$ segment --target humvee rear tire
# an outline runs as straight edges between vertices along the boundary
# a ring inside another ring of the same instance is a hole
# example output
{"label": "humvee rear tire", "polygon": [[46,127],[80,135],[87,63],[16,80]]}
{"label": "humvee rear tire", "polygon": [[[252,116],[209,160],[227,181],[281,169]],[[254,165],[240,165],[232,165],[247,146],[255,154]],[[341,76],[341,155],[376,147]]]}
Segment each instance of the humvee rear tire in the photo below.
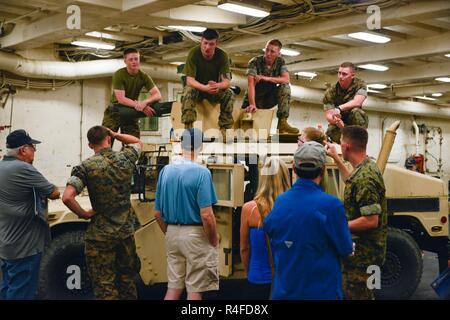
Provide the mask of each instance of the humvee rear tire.
{"label": "humvee rear tire", "polygon": [[[63,233],[57,236],[52,240],[50,245],[46,250],[42,258],[38,290],[38,298],[43,299],[88,299],[93,298],[91,285],[86,266],[84,252],[84,248],[85,230],[76,230]],[[79,276],[78,287],[76,278],[74,278]]]}
{"label": "humvee rear tire", "polygon": [[413,295],[419,284],[422,275],[423,267],[422,253],[414,239],[406,232],[396,228],[388,228],[386,260],[381,269],[381,289],[375,291],[376,299],[408,299]]}

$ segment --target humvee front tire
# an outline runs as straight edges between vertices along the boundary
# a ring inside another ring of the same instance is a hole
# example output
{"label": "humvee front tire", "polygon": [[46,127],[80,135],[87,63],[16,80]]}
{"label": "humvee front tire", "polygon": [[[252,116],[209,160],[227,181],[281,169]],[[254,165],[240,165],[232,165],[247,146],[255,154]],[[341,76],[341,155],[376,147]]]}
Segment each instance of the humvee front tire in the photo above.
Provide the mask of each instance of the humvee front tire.
{"label": "humvee front tire", "polygon": [[396,228],[388,228],[386,258],[385,262],[381,269],[381,289],[375,291],[376,299],[408,299],[413,295],[419,284],[422,275],[423,267],[422,253],[414,239],[406,232]]}
{"label": "humvee front tire", "polygon": [[41,299],[88,299],[93,298],[91,285],[86,266],[84,252],[84,248],[85,230],[66,231],[52,239],[50,246],[47,248],[42,258],[38,291],[38,297]]}

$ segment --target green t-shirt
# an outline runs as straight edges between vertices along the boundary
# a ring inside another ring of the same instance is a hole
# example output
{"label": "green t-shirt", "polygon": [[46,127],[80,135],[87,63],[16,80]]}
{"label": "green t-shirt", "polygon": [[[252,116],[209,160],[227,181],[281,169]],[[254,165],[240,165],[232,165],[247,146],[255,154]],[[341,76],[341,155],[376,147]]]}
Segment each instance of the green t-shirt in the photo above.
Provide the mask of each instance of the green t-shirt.
{"label": "green t-shirt", "polygon": [[226,75],[230,80],[230,70],[229,59],[227,53],[220,48],[216,48],[213,58],[210,60],[206,60],[203,56],[201,52],[200,46],[196,46],[190,50],[185,64],[183,73],[187,76],[194,78],[197,81],[203,84],[207,84],[209,80],[212,81],[221,82],[221,75]]}
{"label": "green t-shirt", "polygon": [[130,75],[127,71],[126,66],[116,71],[113,76],[112,81],[112,86],[111,103],[117,103],[118,101],[114,93],[114,90],[124,90],[126,97],[133,100],[137,100],[143,87],[149,92],[155,85],[151,77],[141,70],[140,69],[136,75]]}

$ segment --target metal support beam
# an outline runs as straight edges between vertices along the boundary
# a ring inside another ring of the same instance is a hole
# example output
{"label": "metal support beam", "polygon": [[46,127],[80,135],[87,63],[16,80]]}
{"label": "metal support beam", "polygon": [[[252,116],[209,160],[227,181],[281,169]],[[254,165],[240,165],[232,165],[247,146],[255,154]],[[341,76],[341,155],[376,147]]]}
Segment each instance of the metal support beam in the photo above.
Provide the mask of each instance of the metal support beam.
{"label": "metal support beam", "polygon": [[195,5],[187,5],[182,7],[166,10],[150,14],[150,16],[158,19],[164,25],[176,25],[176,23],[186,24],[187,23],[193,23],[196,25],[202,25],[206,24],[227,27],[244,24],[246,23],[246,19],[244,15],[233,13],[214,7]]}
{"label": "metal support beam", "polygon": [[433,93],[444,93],[449,92],[450,94],[450,84],[438,84],[434,85],[419,86],[403,87],[394,87],[394,92],[395,96],[402,97],[410,97],[418,95],[426,95],[430,96]]}
{"label": "metal support beam", "polygon": [[[368,84],[378,83],[393,84],[397,84],[414,80],[416,81],[420,79],[432,80],[437,77],[450,76],[450,62],[445,63],[428,63],[413,67],[392,67],[388,72],[365,71],[356,72],[356,77],[363,79]],[[329,75],[319,74],[317,77],[311,80],[301,78],[297,81],[299,85],[314,88],[321,89],[325,88],[327,83],[334,85],[338,80],[337,75]],[[395,88],[395,93],[398,90],[403,90],[400,88]]]}
{"label": "metal support beam", "polygon": [[[101,31],[106,27],[110,26],[112,22],[117,21],[121,23],[136,23],[136,17],[141,16],[146,12],[155,12],[173,8],[197,2],[194,0],[127,0],[122,3],[122,7],[124,11],[114,8],[118,5],[115,1],[110,7],[104,0],[81,0],[75,3],[80,5],[82,14],[81,21],[81,30],[71,30],[67,29],[66,22],[68,15],[65,11],[33,22],[17,25],[10,34],[4,37],[0,38],[0,45],[2,48],[11,47],[18,49],[28,49],[40,46],[73,36],[80,36],[90,31]],[[97,15],[89,15],[87,10],[83,10],[83,6],[90,6],[97,5],[104,8],[100,9],[103,14],[102,16]]]}
{"label": "metal support beam", "polygon": [[[294,41],[297,42],[307,39],[326,37],[334,35],[346,33],[351,29],[366,28],[367,14],[364,13],[343,17],[336,18],[323,21],[318,20],[307,24],[301,24],[291,27],[278,30],[260,37],[252,36],[244,36],[239,38],[222,44],[221,47],[230,53],[251,50],[264,47],[262,46],[270,39],[276,38],[288,44]],[[400,7],[383,9],[383,25],[391,25],[397,23],[402,19],[410,20],[414,21],[415,17],[432,16],[446,16],[450,10],[450,1],[417,1]],[[171,61],[178,60],[187,56],[187,51],[181,51],[176,53],[165,55],[164,60]]]}
{"label": "metal support beam", "polygon": [[[389,71],[385,72],[367,71],[358,73],[358,77],[360,77],[368,83],[376,83],[380,82],[385,83],[397,83],[414,80],[431,78],[432,79],[436,77],[450,76],[450,62],[445,63],[429,63],[421,65],[414,67],[392,67]],[[334,80],[337,81],[337,75]]]}
{"label": "metal support beam", "polygon": [[67,21],[68,15],[65,13],[60,13],[30,23],[17,24],[11,33],[4,37],[0,38],[0,48],[14,47],[18,49],[34,48],[41,46],[45,43],[51,43],[56,39],[79,35],[89,31],[85,29],[86,25],[90,25],[95,29],[97,19],[85,15],[81,21],[81,30],[71,30],[67,29]]}
{"label": "metal support beam", "polygon": [[305,61],[289,65],[289,71],[315,71],[335,67],[344,61],[351,61],[356,64],[396,59],[406,58],[450,52],[450,31],[442,34],[422,39],[418,38],[382,45],[376,45],[368,47],[361,47],[311,54],[300,58]]}

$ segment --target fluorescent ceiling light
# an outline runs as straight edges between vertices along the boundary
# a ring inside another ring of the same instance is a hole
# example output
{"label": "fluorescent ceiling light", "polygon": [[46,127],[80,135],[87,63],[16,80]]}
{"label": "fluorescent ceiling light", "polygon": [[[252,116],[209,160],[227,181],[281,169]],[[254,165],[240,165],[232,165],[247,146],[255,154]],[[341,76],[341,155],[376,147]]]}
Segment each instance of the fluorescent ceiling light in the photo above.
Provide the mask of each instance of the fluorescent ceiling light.
{"label": "fluorescent ceiling light", "polygon": [[311,78],[313,78],[317,76],[317,74],[313,72],[296,72],[295,74],[299,76]]}
{"label": "fluorescent ceiling light", "polygon": [[424,96],[413,96],[418,99],[431,101],[435,101],[436,99],[430,97]]}
{"label": "fluorescent ceiling light", "polygon": [[184,64],[184,62],[174,61],[176,62],[170,62],[170,64],[178,66]]}
{"label": "fluorescent ceiling light", "polygon": [[385,66],[373,64],[363,64],[365,65],[360,65],[357,67],[370,70],[379,71],[387,71],[389,68]]}
{"label": "fluorescent ceiling light", "polygon": [[206,27],[196,26],[176,26],[170,25],[172,26],[168,26],[168,28],[179,30],[181,30],[193,32],[202,32],[206,30]]}
{"label": "fluorescent ceiling light", "polygon": [[[280,51],[281,54],[287,56],[296,56],[300,55],[300,52],[295,50],[291,49],[282,48]],[[265,48],[261,49],[265,52]]]}
{"label": "fluorescent ceiling light", "polygon": [[445,55],[446,57],[450,58],[450,53]]}
{"label": "fluorescent ceiling light", "polygon": [[368,88],[367,91],[367,92],[372,93],[382,93],[379,91]]}
{"label": "fluorescent ceiling light", "polygon": [[292,49],[288,49],[282,48],[280,51],[281,54],[287,56],[296,56],[300,55],[300,52],[297,51]]}
{"label": "fluorescent ceiling light", "polygon": [[391,39],[388,37],[372,33],[364,32],[355,32],[357,33],[352,33],[348,34],[349,37],[365,41],[376,43],[386,43],[390,41]]}
{"label": "fluorescent ceiling light", "polygon": [[270,15],[270,9],[264,7],[259,5],[254,1],[232,0],[223,0],[218,3],[218,8],[229,11],[237,13],[261,18]]}
{"label": "fluorescent ceiling light", "polygon": [[111,50],[115,48],[115,46],[114,44],[97,41],[79,40],[75,40],[77,41],[72,41],[71,44],[74,45],[84,47],[94,48],[98,49]]}
{"label": "fluorescent ceiling light", "polygon": [[387,88],[387,85],[383,84],[370,84],[366,86],[369,88],[378,89],[382,89],[380,90]]}
{"label": "fluorescent ceiling light", "polygon": [[86,36],[88,36],[100,38],[105,38],[112,39],[111,35],[106,33],[96,32],[98,31],[95,31],[91,32],[85,33]]}
{"label": "fluorescent ceiling light", "polygon": [[438,77],[440,78],[435,78],[435,80],[443,82],[450,83],[450,77]]}
{"label": "fluorescent ceiling light", "polygon": [[98,32],[96,31],[92,31],[94,32],[89,32],[85,34],[87,36],[99,38],[106,39],[114,40],[118,40],[123,41],[123,39],[120,39],[118,35],[113,35],[108,33]]}
{"label": "fluorescent ceiling light", "polygon": [[435,97],[440,97],[444,94],[442,93],[433,93],[432,96]]}
{"label": "fluorescent ceiling light", "polygon": [[115,25],[113,26],[109,26],[104,28],[104,30],[116,32],[118,32],[122,31],[122,29],[119,25]]}

